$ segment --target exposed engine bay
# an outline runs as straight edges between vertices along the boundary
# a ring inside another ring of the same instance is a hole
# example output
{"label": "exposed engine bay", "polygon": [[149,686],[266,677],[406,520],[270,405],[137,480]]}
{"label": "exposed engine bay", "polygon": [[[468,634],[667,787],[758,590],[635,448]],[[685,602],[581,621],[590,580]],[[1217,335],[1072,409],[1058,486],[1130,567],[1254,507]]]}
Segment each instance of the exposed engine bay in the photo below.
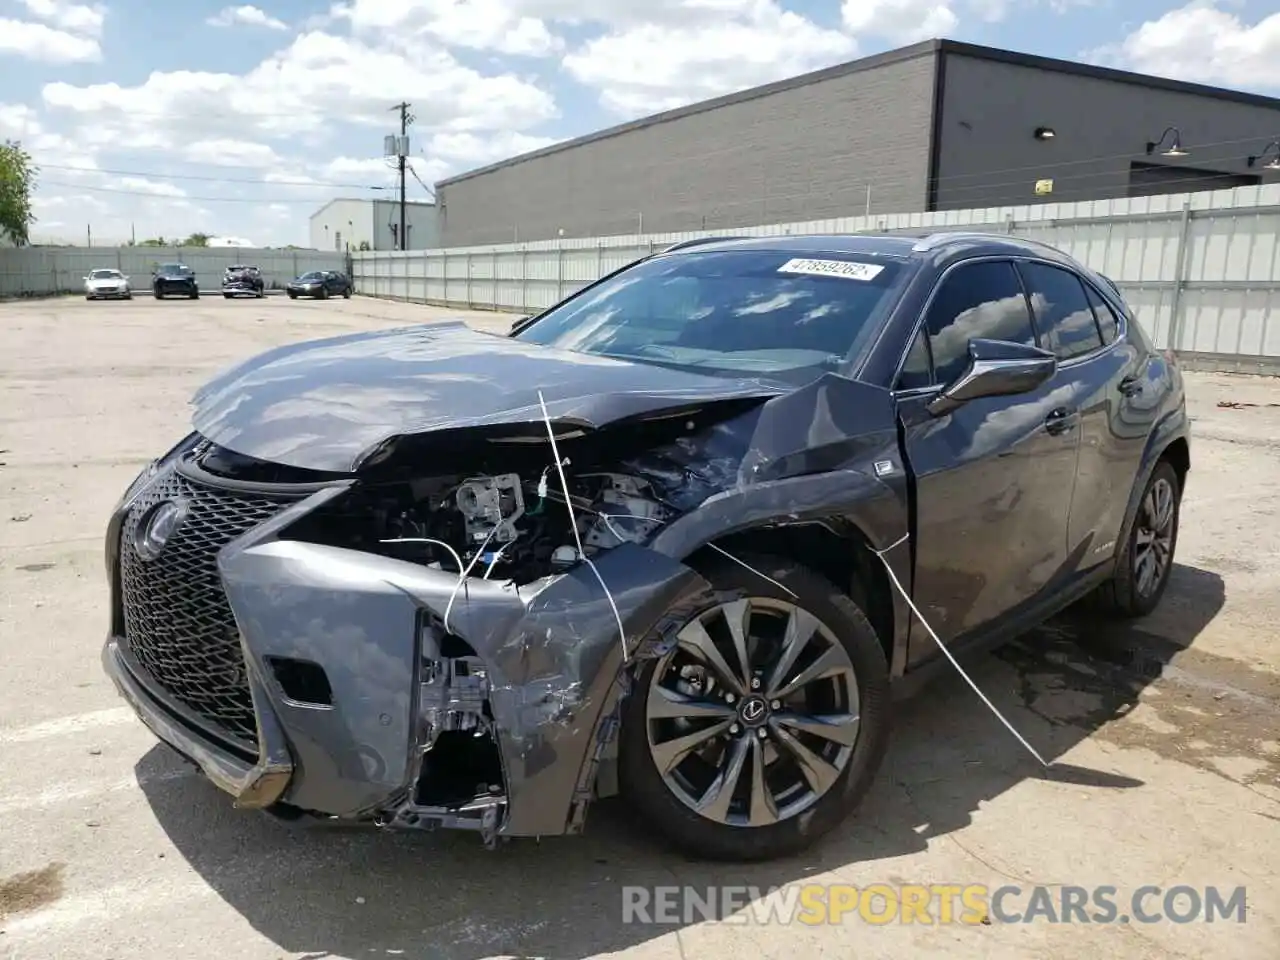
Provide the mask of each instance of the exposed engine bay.
{"label": "exposed engine bay", "polygon": [[[568,504],[553,463],[538,472],[440,477],[363,485],[320,518],[323,530],[290,530],[290,536],[324,541],[486,579],[527,583],[580,562],[578,542],[588,556],[623,543],[643,541],[676,511],[663,503],[649,482],[636,476],[605,471],[570,474]],[[569,505],[577,528],[577,538],[571,525]]]}

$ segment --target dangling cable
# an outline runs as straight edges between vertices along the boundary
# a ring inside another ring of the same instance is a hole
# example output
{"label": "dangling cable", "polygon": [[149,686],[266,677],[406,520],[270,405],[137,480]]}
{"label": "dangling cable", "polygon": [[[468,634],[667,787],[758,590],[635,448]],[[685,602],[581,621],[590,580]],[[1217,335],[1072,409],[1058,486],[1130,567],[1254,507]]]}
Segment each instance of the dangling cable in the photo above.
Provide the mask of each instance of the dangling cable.
{"label": "dangling cable", "polygon": [[910,535],[906,534],[893,544],[881,551],[873,551],[883,564],[894,587],[907,604],[915,617],[929,634],[945,657],[996,717],[1043,767],[1051,766],[1001,713],[960,665],[923,616],[908,593],[902,586],[891,566],[884,555],[908,540]]}
{"label": "dangling cable", "polygon": [[592,571],[604,592],[614,615],[619,631],[623,663],[628,661],[625,629],[616,603],[607,585],[592,560],[586,556],[580,534],[577,527],[576,518],[569,493],[562,460],[559,454],[553,428],[542,392],[538,389],[538,398],[546,426],[558,475],[561,483],[572,531],[579,556]]}

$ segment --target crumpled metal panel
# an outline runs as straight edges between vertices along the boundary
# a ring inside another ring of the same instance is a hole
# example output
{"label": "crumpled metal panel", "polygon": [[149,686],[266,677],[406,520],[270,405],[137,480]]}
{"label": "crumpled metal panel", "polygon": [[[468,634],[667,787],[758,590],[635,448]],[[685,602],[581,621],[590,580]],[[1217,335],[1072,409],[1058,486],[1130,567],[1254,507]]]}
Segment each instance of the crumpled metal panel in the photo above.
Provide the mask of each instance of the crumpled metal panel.
{"label": "crumpled metal panel", "polygon": [[560,350],[476,331],[459,322],[357,334],[271,349],[215,378],[196,393],[193,427],[211,441],[242,454],[299,468],[341,473],[354,471],[386,442],[400,436],[481,427],[544,423],[537,392],[542,391],[553,422],[593,429],[627,418],[705,402],[777,395],[779,387],[752,380],[703,376],[661,367]]}

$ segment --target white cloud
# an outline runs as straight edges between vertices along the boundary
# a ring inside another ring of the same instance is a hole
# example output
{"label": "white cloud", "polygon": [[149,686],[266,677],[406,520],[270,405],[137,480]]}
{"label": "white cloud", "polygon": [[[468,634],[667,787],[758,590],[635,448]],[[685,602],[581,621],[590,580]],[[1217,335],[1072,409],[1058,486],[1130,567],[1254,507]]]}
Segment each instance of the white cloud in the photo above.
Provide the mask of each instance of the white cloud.
{"label": "white cloud", "polygon": [[879,36],[892,42],[905,44],[947,35],[957,27],[959,20],[949,0],[844,0],[841,11],[843,24],[851,33]]}
{"label": "white cloud", "polygon": [[170,183],[137,176],[124,176],[115,181],[114,186],[121,190],[148,194],[160,197],[183,197],[187,195],[186,191]]}
{"label": "white cloud", "polygon": [[239,25],[262,27],[274,30],[283,31],[288,29],[288,25],[281,20],[270,15],[260,8],[252,5],[226,6],[216,14],[206,20],[206,24],[217,27],[228,27]]}
{"label": "white cloud", "polygon": [[20,0],[30,15],[52,25],[59,30],[78,35],[95,38],[101,37],[107,8],[99,4],[68,3],[63,0]]}
{"label": "white cloud", "polygon": [[31,60],[54,63],[88,62],[101,60],[102,52],[98,39],[52,28],[45,24],[20,21],[0,17],[0,54],[15,54]]}
{"label": "white cloud", "polygon": [[267,144],[229,138],[198,140],[184,146],[181,151],[181,157],[194,163],[218,166],[231,166],[255,168],[267,168],[281,163],[281,156]]}
{"label": "white cloud", "polygon": [[132,145],[174,149],[194,138],[240,137],[250,129],[266,140],[293,141],[302,133],[326,131],[336,117],[384,131],[389,127],[388,107],[410,90],[418,123],[425,127],[463,130],[522,129],[555,117],[555,105],[550,95],[534,84],[512,74],[488,76],[463,65],[444,49],[421,50],[412,59],[358,40],[313,31],[300,36],[242,76],[198,71],[153,72],[143,84],[128,87],[113,83],[78,86],[62,82],[48,83],[41,92],[46,105],[91,119],[84,132],[98,142],[131,138]]}
{"label": "white cloud", "polygon": [[[770,0],[659,0],[652,9],[656,21],[619,26],[585,43],[564,57],[563,66],[576,79],[599,90],[602,104],[620,114],[632,116],[689,103],[825,66],[855,55],[856,41],[840,31],[824,28]],[[676,5],[689,14],[676,22],[663,22]]]}
{"label": "white cloud", "polygon": [[528,0],[353,0],[348,4],[335,7],[331,14],[349,20],[357,35],[377,34],[393,45],[411,49],[414,44],[425,39],[432,43],[445,42],[457,46],[512,55],[545,56],[562,50],[563,42],[553,35],[544,20],[520,12]]}
{"label": "white cloud", "polygon": [[1239,86],[1276,88],[1280,84],[1273,67],[1280,56],[1280,13],[1273,13],[1252,24],[1219,8],[1212,0],[1198,0],[1142,24],[1117,44],[1098,48],[1084,55],[1091,59],[1148,73],[1186,80]]}

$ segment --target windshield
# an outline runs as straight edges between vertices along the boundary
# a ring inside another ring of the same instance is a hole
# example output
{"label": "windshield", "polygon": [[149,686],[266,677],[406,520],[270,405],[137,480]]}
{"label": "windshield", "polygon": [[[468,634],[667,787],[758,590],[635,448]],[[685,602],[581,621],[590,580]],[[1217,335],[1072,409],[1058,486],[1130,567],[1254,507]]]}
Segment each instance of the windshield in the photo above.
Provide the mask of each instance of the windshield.
{"label": "windshield", "polygon": [[299,278],[302,280],[319,280],[323,279],[323,273],[319,272],[310,272],[304,274]]}
{"label": "windshield", "polygon": [[798,258],[778,251],[723,251],[661,257],[641,263],[543,315],[515,339],[579,352],[675,367],[705,374],[728,376],[756,375],[801,385],[841,366],[874,330],[895,298],[905,271],[903,262],[878,256],[829,254]]}
{"label": "windshield", "polygon": [[191,268],[185,265],[179,264],[165,264],[160,266],[158,273],[170,276],[189,276],[192,272]]}
{"label": "windshield", "polygon": [[118,270],[106,269],[91,270],[90,279],[96,280],[115,279],[119,279],[122,275]]}

